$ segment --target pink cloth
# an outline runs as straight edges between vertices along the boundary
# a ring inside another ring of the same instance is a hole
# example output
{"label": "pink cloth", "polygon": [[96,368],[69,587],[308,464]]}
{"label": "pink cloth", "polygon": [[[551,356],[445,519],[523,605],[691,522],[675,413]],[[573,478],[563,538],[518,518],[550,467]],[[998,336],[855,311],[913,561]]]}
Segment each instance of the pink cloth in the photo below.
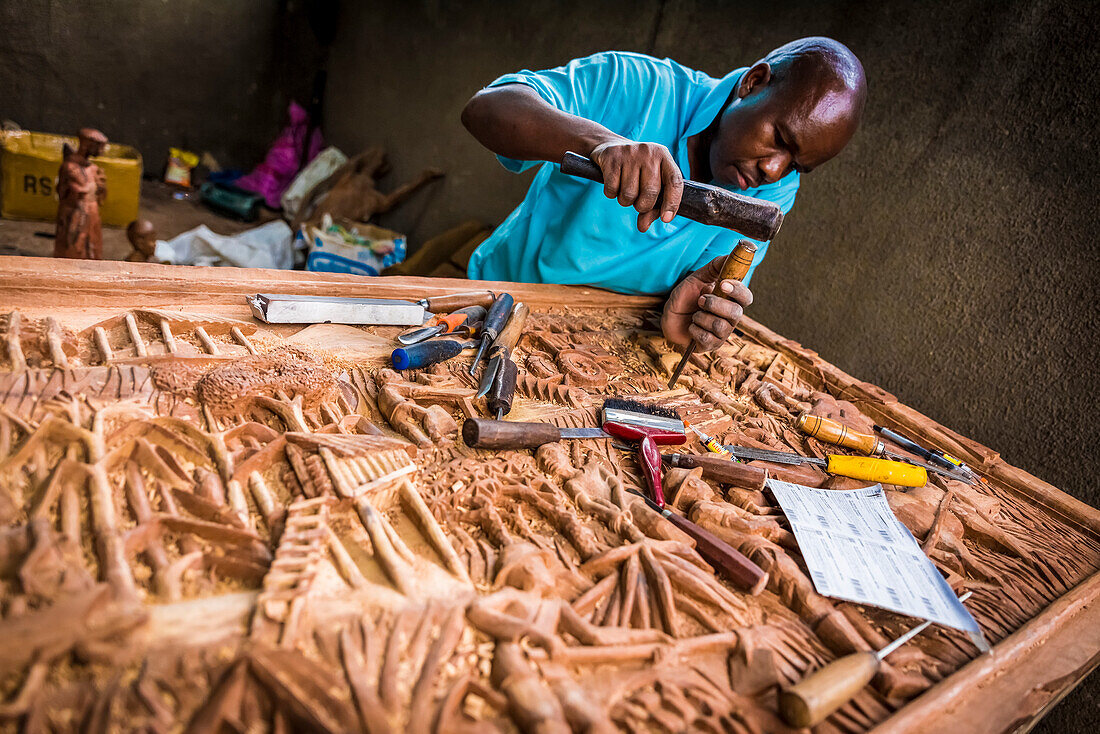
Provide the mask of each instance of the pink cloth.
{"label": "pink cloth", "polygon": [[[308,130],[308,112],[297,103],[291,100],[288,110],[289,123],[281,132],[272,145],[263,161],[254,170],[233,183],[240,188],[252,191],[262,196],[269,208],[279,209],[281,196],[300,170],[302,146]],[[323,147],[323,137],[318,127],[311,137],[306,163],[312,160]]]}

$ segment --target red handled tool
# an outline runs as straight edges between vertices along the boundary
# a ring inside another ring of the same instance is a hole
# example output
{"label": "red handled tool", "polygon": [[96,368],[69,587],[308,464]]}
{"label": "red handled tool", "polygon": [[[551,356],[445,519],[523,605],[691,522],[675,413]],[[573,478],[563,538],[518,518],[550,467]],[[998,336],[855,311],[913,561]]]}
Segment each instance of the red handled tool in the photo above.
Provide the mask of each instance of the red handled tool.
{"label": "red handled tool", "polygon": [[672,410],[643,404],[635,401],[612,398],[605,401],[602,430],[608,434],[637,444],[637,457],[654,502],[663,508],[665,501],[662,484],[661,457],[656,445],[678,445],[686,442],[684,423]]}

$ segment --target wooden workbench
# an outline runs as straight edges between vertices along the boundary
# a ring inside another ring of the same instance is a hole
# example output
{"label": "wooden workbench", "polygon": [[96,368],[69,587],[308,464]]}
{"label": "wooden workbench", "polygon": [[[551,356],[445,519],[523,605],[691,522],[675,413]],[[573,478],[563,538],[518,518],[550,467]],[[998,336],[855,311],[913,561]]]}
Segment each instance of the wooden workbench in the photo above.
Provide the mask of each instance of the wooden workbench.
{"label": "wooden workbench", "polygon": [[[502,730],[582,728],[783,730],[774,713],[774,690],[842,652],[892,634],[912,621],[881,611],[814,596],[779,515],[761,493],[669,472],[671,488],[711,500],[679,507],[701,523],[733,518],[727,538],[772,572],[772,585],[758,597],[744,594],[696,563],[693,550],[622,490],[641,485],[633,458],[593,439],[553,451],[487,453],[466,448],[455,434],[455,421],[484,410],[461,358],[419,376],[385,371],[394,329],[267,327],[252,320],[244,297],[259,292],[409,298],[481,288],[507,290],[533,310],[517,353],[522,382],[511,418],[592,426],[602,396],[624,394],[675,409],[714,434],[747,436],[761,446],[819,454],[822,446],[791,429],[791,417],[806,408],[862,428],[873,420],[961,458],[990,480],[980,489],[937,480],[916,493],[891,492],[892,504],[954,588],[974,591],[971,608],[995,648],[981,657],[961,634],[939,629],[910,643],[891,669],[819,731],[1024,731],[1100,662],[1100,512],[1000,459],[996,452],[955,433],[748,318],[731,345],[695,360],[676,391],[662,388],[673,350],[651,330],[656,300],[570,287],[2,257],[0,266],[0,454],[0,670],[3,674],[0,726],[216,731],[220,728],[448,731],[490,724]],[[686,572],[706,589],[668,611],[651,588],[664,566],[681,596]],[[807,480],[841,488],[822,474]]]}

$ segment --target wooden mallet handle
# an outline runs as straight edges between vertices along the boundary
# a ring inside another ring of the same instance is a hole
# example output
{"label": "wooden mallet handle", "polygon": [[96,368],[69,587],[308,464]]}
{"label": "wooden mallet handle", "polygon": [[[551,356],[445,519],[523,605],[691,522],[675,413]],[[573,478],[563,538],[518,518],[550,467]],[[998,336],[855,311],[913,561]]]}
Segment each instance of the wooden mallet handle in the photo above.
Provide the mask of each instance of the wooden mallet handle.
{"label": "wooden mallet handle", "polygon": [[562,440],[559,429],[552,424],[499,421],[479,418],[468,418],[463,422],[462,433],[464,442],[470,447],[488,449],[508,449],[531,448]]}
{"label": "wooden mallet handle", "polygon": [[[719,187],[684,179],[683,192],[677,215],[708,225],[720,226],[761,241],[771,240],[782,226],[783,215],[779,206],[771,202],[735,193]],[[602,170],[591,159],[568,151],[561,162],[562,173],[602,183],[604,179]]]}
{"label": "wooden mallet handle", "polygon": [[769,579],[769,574],[748,558],[727,543],[688,519],[683,517],[667,509],[663,515],[681,530],[693,538],[696,544],[696,550],[705,561],[728,579],[741,590],[754,596],[760,594],[766,586]]}

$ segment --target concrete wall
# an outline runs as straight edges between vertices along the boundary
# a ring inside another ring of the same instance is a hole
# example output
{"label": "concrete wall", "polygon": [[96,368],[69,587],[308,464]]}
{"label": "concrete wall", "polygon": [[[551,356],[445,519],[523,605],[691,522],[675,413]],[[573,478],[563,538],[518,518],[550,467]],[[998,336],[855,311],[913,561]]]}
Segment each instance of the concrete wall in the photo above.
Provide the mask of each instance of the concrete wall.
{"label": "concrete wall", "polygon": [[429,164],[444,167],[448,178],[385,220],[418,242],[472,215],[496,223],[520,200],[529,179],[505,172],[460,126],[458,115],[470,94],[502,72],[558,65],[576,56],[610,48],[666,55],[715,75],[752,62],[778,44],[802,35],[827,34],[848,43],[864,61],[872,88],[864,127],[841,157],[805,178],[799,200],[754,281],[755,317],[933,417],[1003,452],[1008,460],[1095,504],[1100,504],[1095,472],[1085,471],[1100,436],[1091,345],[1098,326],[1096,196],[1087,178],[1096,154],[1100,55],[1091,39],[1099,17],[1094,5],[1071,2],[969,2],[792,3],[636,2],[602,6],[597,14],[587,2],[481,3],[416,2],[349,5],[331,57],[326,126],[330,139],[350,150],[377,143],[389,149],[395,170],[385,185],[395,185]]}
{"label": "concrete wall", "polygon": [[63,0],[0,0],[0,118],[12,119],[26,129],[73,134],[82,126],[98,127],[114,141],[135,146],[143,153],[147,171],[160,174],[170,146],[209,151],[223,164],[250,168],[259,161],[285,121],[286,104],[292,96],[304,101],[311,91],[313,42],[300,2],[261,0],[148,2],[143,0],[86,3]]}

